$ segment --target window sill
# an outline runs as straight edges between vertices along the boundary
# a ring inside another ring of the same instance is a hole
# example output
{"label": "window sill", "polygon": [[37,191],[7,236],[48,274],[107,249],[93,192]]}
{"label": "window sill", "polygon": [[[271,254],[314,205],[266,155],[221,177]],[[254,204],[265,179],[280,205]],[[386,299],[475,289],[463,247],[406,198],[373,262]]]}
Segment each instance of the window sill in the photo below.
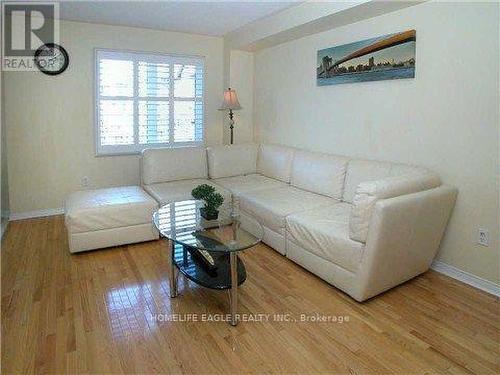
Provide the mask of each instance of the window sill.
{"label": "window sill", "polygon": [[128,156],[141,155],[142,151],[130,151],[130,152],[108,153],[95,153],[95,157],[101,158],[102,157],[109,157],[124,156]]}
{"label": "window sill", "polygon": [[204,142],[189,142],[171,146],[172,145],[152,145],[149,147],[144,147],[143,149],[135,151],[135,150],[126,151],[120,152],[122,151],[110,151],[108,152],[98,151],[95,153],[95,157],[109,157],[124,156],[128,156],[141,155],[143,150],[148,149],[167,149],[174,148],[195,147],[199,147],[204,146]]}

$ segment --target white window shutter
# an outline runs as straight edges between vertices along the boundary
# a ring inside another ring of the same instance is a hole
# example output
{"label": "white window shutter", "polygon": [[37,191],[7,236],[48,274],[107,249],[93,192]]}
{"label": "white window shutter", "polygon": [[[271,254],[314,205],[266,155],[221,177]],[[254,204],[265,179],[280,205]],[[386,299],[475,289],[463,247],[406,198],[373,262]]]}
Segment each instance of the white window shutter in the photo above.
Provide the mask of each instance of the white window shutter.
{"label": "white window shutter", "polygon": [[201,142],[203,138],[203,66],[190,64],[174,64],[174,95],[175,99],[174,108],[174,142]]}
{"label": "white window shutter", "polygon": [[171,147],[202,144],[204,134],[204,59],[199,58],[111,51],[107,50],[96,50],[96,121],[97,152],[101,154],[113,154],[137,152],[147,147],[167,146]]}

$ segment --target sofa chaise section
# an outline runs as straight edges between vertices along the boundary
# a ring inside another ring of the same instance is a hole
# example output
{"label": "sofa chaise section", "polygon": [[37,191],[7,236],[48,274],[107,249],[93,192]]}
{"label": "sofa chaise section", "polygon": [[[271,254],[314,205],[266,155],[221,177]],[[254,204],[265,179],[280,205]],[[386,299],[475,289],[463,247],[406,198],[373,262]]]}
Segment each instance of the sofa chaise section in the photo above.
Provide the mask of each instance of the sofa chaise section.
{"label": "sofa chaise section", "polygon": [[153,212],[157,209],[157,202],[137,186],[125,186],[103,189],[80,191],[70,194],[65,202],[65,222],[68,233],[69,247],[71,253],[126,244],[158,239],[158,232],[154,227],[151,220]]}

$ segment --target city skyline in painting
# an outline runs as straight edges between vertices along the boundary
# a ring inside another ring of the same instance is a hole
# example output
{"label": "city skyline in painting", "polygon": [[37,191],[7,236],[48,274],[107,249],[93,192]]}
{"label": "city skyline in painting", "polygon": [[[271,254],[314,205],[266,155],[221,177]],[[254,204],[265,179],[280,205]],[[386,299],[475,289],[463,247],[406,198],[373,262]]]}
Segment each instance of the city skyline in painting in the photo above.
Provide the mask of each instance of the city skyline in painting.
{"label": "city skyline in painting", "polygon": [[352,43],[319,50],[317,54],[317,82],[318,86],[346,83],[392,79],[415,78],[415,55],[416,33],[414,29],[404,32],[386,35]]}

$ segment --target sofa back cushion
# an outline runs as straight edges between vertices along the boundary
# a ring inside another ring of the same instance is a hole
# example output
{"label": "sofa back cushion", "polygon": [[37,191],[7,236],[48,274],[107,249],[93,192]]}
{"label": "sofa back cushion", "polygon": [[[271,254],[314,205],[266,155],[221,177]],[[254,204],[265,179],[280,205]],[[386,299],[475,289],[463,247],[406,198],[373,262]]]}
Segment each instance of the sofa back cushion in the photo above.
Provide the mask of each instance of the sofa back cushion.
{"label": "sofa back cushion", "polygon": [[424,168],[403,164],[357,159],[353,160],[350,160],[347,166],[347,171],[343,196],[343,200],[352,204],[356,191],[356,189],[360,183],[365,182],[378,180],[390,177],[395,177],[410,174],[414,174],[427,172],[428,171]]}
{"label": "sofa back cushion", "polygon": [[209,176],[214,179],[217,178],[230,177],[256,173],[257,156],[258,146],[255,144],[240,144],[236,145],[229,145],[208,147],[207,150]]}
{"label": "sofa back cushion", "polygon": [[303,151],[295,151],[292,167],[291,184],[296,187],[305,190],[324,195],[340,200],[342,196],[348,159],[344,157],[340,156],[311,152]]}
{"label": "sofa back cushion", "polygon": [[262,174],[268,177],[283,181],[283,182],[290,183],[291,171],[294,149],[289,147],[266,144],[261,144],[259,149],[257,167],[257,172]]}
{"label": "sofa back cushion", "polygon": [[159,183],[179,180],[201,178],[207,178],[207,166],[206,149],[203,147],[181,147],[179,148],[145,149],[142,154],[141,163],[142,184],[148,184]]}

